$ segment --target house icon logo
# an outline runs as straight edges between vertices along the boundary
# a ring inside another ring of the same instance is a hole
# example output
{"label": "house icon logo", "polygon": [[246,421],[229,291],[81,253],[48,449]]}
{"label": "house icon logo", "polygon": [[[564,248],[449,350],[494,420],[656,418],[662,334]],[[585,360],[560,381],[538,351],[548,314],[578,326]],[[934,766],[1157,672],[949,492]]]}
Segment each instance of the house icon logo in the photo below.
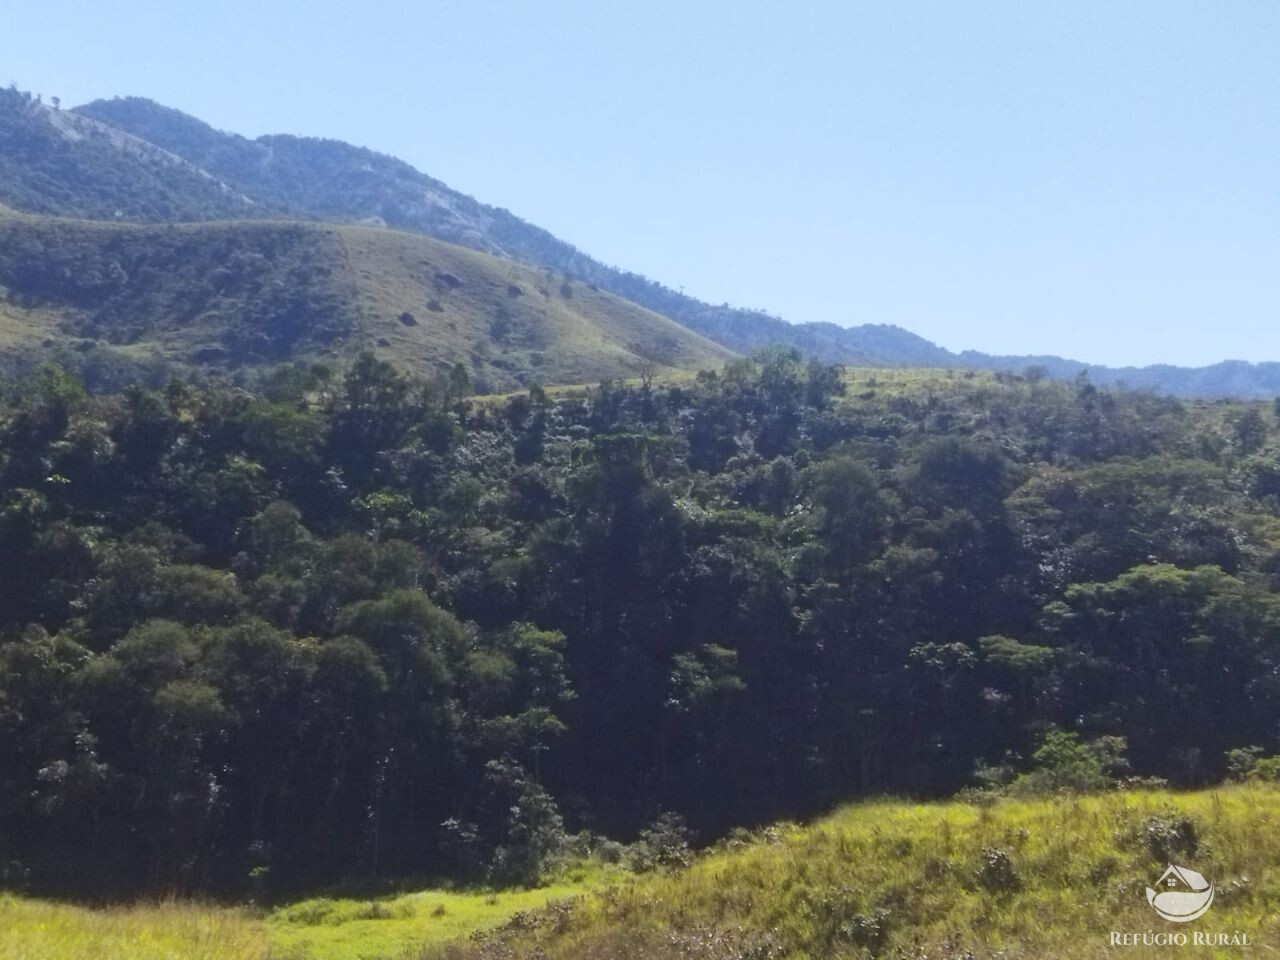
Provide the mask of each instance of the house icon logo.
{"label": "house icon logo", "polygon": [[1165,920],[1181,923],[1195,920],[1207,912],[1213,902],[1215,889],[1200,873],[1187,868],[1171,864],[1157,882],[1155,889],[1148,887],[1146,893],[1149,904]]}

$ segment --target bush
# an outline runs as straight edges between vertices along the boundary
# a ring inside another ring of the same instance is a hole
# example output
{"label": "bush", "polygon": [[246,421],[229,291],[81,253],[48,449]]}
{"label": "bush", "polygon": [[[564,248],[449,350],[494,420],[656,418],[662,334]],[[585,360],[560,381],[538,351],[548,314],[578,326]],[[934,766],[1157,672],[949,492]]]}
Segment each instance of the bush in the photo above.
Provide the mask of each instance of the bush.
{"label": "bush", "polygon": [[629,847],[626,859],[627,867],[638,872],[645,872],[660,868],[671,869],[685,867],[690,863],[692,856],[690,845],[692,834],[682,817],[673,813],[664,813],[653,824],[641,831],[639,839]]}
{"label": "bush", "polygon": [[863,891],[853,887],[840,887],[821,897],[815,904],[815,931],[820,939],[829,944],[846,944],[862,948],[872,956],[878,956],[882,951],[890,932],[891,915],[888,910],[881,908],[866,910],[863,904]]}
{"label": "bush", "polygon": [[1258,758],[1248,775],[1249,781],[1280,782],[1280,756]]}
{"label": "bush", "polygon": [[985,848],[982,853],[982,861],[975,873],[975,879],[979,886],[991,892],[1011,892],[1018,889],[1021,884],[1009,852],[998,848]]}
{"label": "bush", "polygon": [[890,914],[887,910],[879,909],[866,913],[856,913],[840,928],[840,937],[843,941],[866,949],[874,956],[878,956],[884,947],[889,931]]}
{"label": "bush", "polygon": [[1128,767],[1125,755],[1127,747],[1124,738],[1108,736],[1085,742],[1075,733],[1054,728],[1047,732],[1033,756],[1034,770],[1016,778],[1011,787],[1013,793],[1030,794],[1068,791],[1083,792],[1102,790],[1115,785],[1115,775]]}
{"label": "bush", "polygon": [[494,850],[488,866],[489,879],[496,884],[507,885],[534,883],[562,857],[568,843],[562,818],[553,797],[518,764],[492,760],[486,767],[486,779],[491,787],[508,799],[509,804],[501,831],[503,840]]}
{"label": "bush", "polygon": [[1226,763],[1228,779],[1235,781],[1242,781],[1246,780],[1257,762],[1264,754],[1263,748],[1256,746],[1247,746],[1227,751],[1224,758]]}
{"label": "bush", "polygon": [[1256,746],[1249,746],[1226,751],[1225,758],[1228,778],[1235,781],[1272,782],[1280,782],[1280,756],[1264,756],[1263,748]]}
{"label": "bush", "polygon": [[1171,863],[1182,858],[1193,858],[1198,849],[1198,831],[1194,821],[1188,818],[1169,815],[1148,817],[1143,823],[1139,834],[1142,844],[1157,862]]}

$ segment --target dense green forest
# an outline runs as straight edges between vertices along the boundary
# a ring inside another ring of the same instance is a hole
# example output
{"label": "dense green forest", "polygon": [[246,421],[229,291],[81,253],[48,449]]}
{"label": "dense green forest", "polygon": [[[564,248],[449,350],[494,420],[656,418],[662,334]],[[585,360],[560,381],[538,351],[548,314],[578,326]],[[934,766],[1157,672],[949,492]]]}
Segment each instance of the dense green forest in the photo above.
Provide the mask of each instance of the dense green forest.
{"label": "dense green forest", "polygon": [[422,383],[367,355],[348,368],[282,367],[255,392],[211,382],[94,396],[56,366],[5,388],[0,413],[0,856],[7,876],[44,891],[158,890],[285,890],[355,875],[530,877],[580,832],[616,837],[717,836],[731,827],[814,813],[843,797],[891,792],[925,797],[1012,779],[1048,751],[1105,759],[1108,775],[1163,778],[1181,786],[1209,782],[1280,740],[1280,481],[1270,408],[1195,403],[1026,377],[841,371],[777,349],[682,383],[645,382],[471,400],[466,369]]}

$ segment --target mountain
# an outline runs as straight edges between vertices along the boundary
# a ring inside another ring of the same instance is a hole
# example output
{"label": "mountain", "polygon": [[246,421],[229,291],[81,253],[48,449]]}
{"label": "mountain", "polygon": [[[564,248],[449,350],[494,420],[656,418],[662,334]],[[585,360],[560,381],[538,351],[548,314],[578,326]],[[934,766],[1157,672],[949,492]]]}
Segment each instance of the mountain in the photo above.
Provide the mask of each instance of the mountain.
{"label": "mountain", "polygon": [[1182,396],[1219,396],[1256,398],[1280,395],[1280,362],[1253,363],[1231,360],[1203,367],[1192,368],[1161,364],[1138,367],[1110,367],[1049,355],[995,355],[972,350],[952,352],[904,329],[893,325],[871,324],[843,328],[832,325],[811,324],[806,326],[828,326],[839,332],[838,340],[855,354],[873,357],[882,364],[891,366],[975,369],[1021,373],[1032,371],[1054,379],[1069,380],[1085,375],[1094,383]]}
{"label": "mountain", "polygon": [[58,110],[16,90],[0,92],[0,203],[25,211],[69,216],[149,222],[284,217],[385,226],[425,235],[558,274],[554,284],[568,280],[599,288],[667,317],[734,352],[745,353],[770,344],[784,344],[826,361],[865,366],[927,366],[1019,371],[1034,366],[1053,378],[1073,378],[1086,369],[1094,382],[1126,385],[1179,395],[1260,397],[1280,394],[1280,366],[1232,361],[1201,368],[1170,367],[1110,368],[1064,358],[992,355],[973,351],[954,353],[900,328],[877,324],[846,327],[831,323],[788,323],[765,312],[705,303],[641,276],[603,264],[562,240],[503,209],[484,204],[394,158],[339,141],[279,135],[251,139],[217,130],[194,117],[139,97],[98,100],[71,111]]}
{"label": "mountain", "polygon": [[445,370],[459,360],[469,366],[479,392],[506,391],[534,382],[575,383],[630,376],[646,361],[689,371],[721,365],[732,353],[657,314],[581,283],[553,278],[518,264],[414,234],[360,226],[263,220],[164,225],[121,224],[27,216],[0,213],[0,355],[10,370],[46,357],[80,368],[94,385],[114,385],[139,374],[154,380],[166,369],[203,368],[233,373],[288,361],[345,357],[365,348],[420,373]]}
{"label": "mountain", "polygon": [[595,285],[669,317],[740,353],[778,342],[793,344],[809,354],[843,362],[874,363],[873,358],[858,355],[830,340],[829,331],[794,326],[762,312],[710,305],[632,273],[602,264],[544,230],[502,209],[478,202],[394,158],[335,140],[276,135],[250,139],[216,130],[198,119],[140,97],[101,100],[76,108],[76,112],[153,143],[268,204],[317,218],[376,223],[416,232],[555,271]]}
{"label": "mountain", "polygon": [[79,113],[62,110],[15,89],[0,90],[0,204],[23,211],[75,217],[168,221],[263,216],[263,207],[199,167],[153,143]]}

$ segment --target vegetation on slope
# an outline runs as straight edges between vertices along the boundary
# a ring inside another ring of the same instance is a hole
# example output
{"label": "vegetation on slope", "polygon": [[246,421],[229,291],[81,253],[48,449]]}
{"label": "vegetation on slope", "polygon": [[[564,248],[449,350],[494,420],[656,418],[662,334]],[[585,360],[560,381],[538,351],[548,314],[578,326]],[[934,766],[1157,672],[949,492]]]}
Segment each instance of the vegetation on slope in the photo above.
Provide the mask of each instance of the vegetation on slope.
{"label": "vegetation on slope", "polygon": [[121,385],[140,375],[162,383],[166,373],[192,369],[232,372],[293,360],[349,357],[364,348],[425,376],[441,375],[460,362],[480,391],[507,390],[532,382],[571,382],[632,375],[646,364],[695,370],[724,362],[727,352],[666,319],[586,286],[422,237],[367,228],[263,221],[172,226],[135,226],[0,215],[0,346],[8,350],[11,368],[49,358],[79,370],[94,387]]}
{"label": "vegetation on slope", "polygon": [[[688,870],[615,885],[561,910],[520,919],[482,945],[447,951],[451,960],[649,960],[836,960],[883,957],[947,960],[1098,957],[1117,952],[1136,957],[1168,956],[1169,945],[1141,942],[1147,933],[1237,937],[1235,944],[1197,950],[1198,955],[1237,956],[1272,944],[1280,932],[1280,833],[1275,829],[1280,793],[1270,787],[1231,787],[1193,794],[1141,791],[975,804],[957,802],[921,805],[883,801],[854,805],[806,829],[778,827],[728,842]],[[1202,920],[1181,927],[1155,915],[1144,896],[1172,861],[1193,868],[1216,884],[1212,910]],[[1139,936],[1136,946],[1112,947],[1112,932]]]}
{"label": "vegetation on slope", "polygon": [[0,92],[0,204],[31,213],[110,220],[168,221],[261,216],[264,208],[187,161],[147,141],[73,111],[65,111],[11,87]]}

